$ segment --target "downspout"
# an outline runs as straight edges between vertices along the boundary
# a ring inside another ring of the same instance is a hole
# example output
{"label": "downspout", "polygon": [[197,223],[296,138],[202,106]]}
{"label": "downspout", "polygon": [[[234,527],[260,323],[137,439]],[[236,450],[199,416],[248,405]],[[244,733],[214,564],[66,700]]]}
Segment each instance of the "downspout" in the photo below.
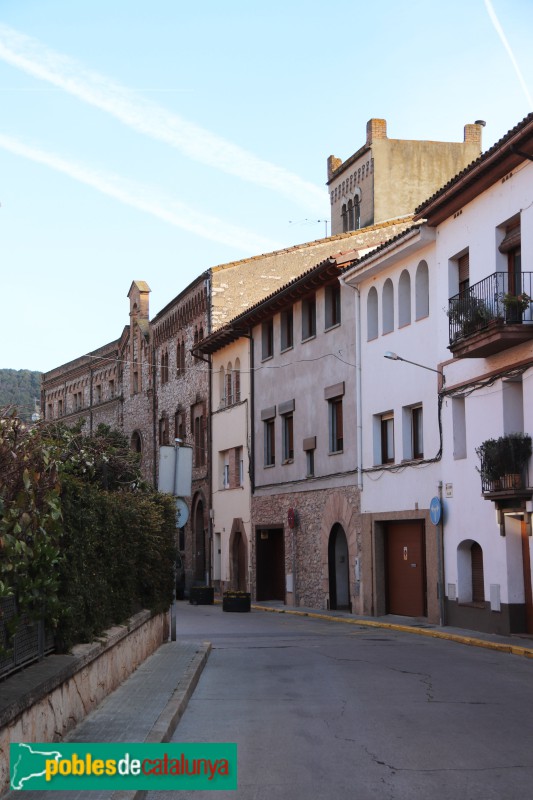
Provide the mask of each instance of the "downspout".
{"label": "downspout", "polygon": [[353,289],[355,293],[355,366],[356,414],[356,459],[357,481],[357,487],[361,492],[363,489],[363,477],[362,473],[363,447],[362,404],[362,376],[361,361],[362,357],[361,336],[361,300],[359,287],[348,284],[343,277],[339,277],[339,281],[342,285]]}

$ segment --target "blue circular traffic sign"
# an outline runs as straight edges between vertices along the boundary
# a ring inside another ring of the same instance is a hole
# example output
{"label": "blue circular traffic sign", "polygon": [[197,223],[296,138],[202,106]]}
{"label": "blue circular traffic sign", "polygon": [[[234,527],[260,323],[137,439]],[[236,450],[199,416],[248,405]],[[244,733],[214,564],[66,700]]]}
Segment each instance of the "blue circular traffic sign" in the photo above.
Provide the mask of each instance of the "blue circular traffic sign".
{"label": "blue circular traffic sign", "polygon": [[438,525],[441,519],[442,509],[442,505],[439,497],[435,496],[431,500],[429,509],[431,522],[435,525]]}

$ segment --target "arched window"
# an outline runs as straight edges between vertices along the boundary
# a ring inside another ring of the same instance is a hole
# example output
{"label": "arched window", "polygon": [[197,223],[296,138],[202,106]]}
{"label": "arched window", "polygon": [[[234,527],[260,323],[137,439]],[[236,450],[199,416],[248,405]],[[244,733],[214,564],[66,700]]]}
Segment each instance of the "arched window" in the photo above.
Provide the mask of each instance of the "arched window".
{"label": "arched window", "polygon": [[481,546],[475,541],[468,539],[460,543],[457,549],[458,601],[462,603],[481,603],[485,602],[484,580],[483,553]]}
{"label": "arched window", "polygon": [[407,270],[403,270],[400,276],[398,288],[398,323],[399,327],[411,324],[411,281],[409,272]]}
{"label": "arched window", "polygon": [[233,383],[233,388],[234,402],[236,403],[240,402],[241,397],[240,378],[240,361],[237,357],[233,373],[234,380]]}
{"label": "arched window", "polygon": [[225,404],[226,400],[226,396],[225,371],[223,365],[219,371],[219,386],[220,400],[221,406]]}
{"label": "arched window", "polygon": [[161,384],[167,383],[169,378],[168,371],[168,351],[163,351],[161,355]]}
{"label": "arched window", "polygon": [[418,320],[429,315],[429,273],[427,264],[424,260],[419,263],[416,271],[415,284],[416,320]]}
{"label": "arched window", "polygon": [[378,294],[375,287],[371,287],[368,293],[367,300],[367,340],[369,341],[378,337]]}
{"label": "arched window", "polygon": [[360,201],[357,196],[354,200],[354,230],[358,230],[360,227]]}
{"label": "arched window", "polygon": [[348,230],[350,231],[354,230],[354,212],[353,201],[350,199],[348,202]]}
{"label": "arched window", "polygon": [[226,377],[226,406],[230,405],[234,402],[233,398],[232,377],[233,379],[232,372],[232,365],[230,361],[227,366]]}
{"label": "arched window", "polygon": [[181,347],[181,353],[180,372],[183,374],[185,371],[185,342],[182,338]]}
{"label": "arched window", "polygon": [[180,375],[181,371],[181,358],[182,360],[181,352],[182,344],[178,340],[176,351],[176,369],[177,375]]}
{"label": "arched window", "polygon": [[347,207],[345,203],[344,205],[343,203],[341,212],[342,220],[342,230],[343,232],[347,232],[348,228],[348,220]]}
{"label": "arched window", "polygon": [[388,278],[384,284],[382,292],[382,333],[385,334],[394,330],[394,291],[392,281]]}

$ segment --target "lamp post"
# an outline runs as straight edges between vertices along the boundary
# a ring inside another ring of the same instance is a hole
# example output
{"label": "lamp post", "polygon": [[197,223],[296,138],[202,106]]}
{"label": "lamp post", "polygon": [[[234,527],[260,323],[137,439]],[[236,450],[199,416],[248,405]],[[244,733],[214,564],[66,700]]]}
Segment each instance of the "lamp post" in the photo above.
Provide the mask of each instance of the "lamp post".
{"label": "lamp post", "polygon": [[[444,532],[443,513],[436,527],[437,533],[437,558],[438,580],[438,594],[440,623],[443,627],[445,624],[444,587],[444,555],[443,548]],[[444,373],[440,370],[406,359],[391,351],[387,351],[383,354],[385,358],[396,361],[402,361],[436,373],[440,376],[443,387],[445,384],[445,378]],[[442,483],[440,480],[438,485],[439,495],[439,499],[442,503]]]}

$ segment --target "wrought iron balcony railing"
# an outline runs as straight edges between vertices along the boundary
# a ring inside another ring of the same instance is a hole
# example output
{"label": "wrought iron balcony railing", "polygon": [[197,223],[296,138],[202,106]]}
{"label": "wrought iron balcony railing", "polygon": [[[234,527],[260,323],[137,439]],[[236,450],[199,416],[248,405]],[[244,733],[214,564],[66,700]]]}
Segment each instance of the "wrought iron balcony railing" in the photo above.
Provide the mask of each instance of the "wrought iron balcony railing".
{"label": "wrought iron balcony railing", "polygon": [[450,298],[448,308],[450,345],[489,327],[497,322],[503,324],[533,323],[533,303],[532,299],[533,285],[533,273],[527,272],[512,274],[505,272],[497,272],[472,285],[466,290]]}

